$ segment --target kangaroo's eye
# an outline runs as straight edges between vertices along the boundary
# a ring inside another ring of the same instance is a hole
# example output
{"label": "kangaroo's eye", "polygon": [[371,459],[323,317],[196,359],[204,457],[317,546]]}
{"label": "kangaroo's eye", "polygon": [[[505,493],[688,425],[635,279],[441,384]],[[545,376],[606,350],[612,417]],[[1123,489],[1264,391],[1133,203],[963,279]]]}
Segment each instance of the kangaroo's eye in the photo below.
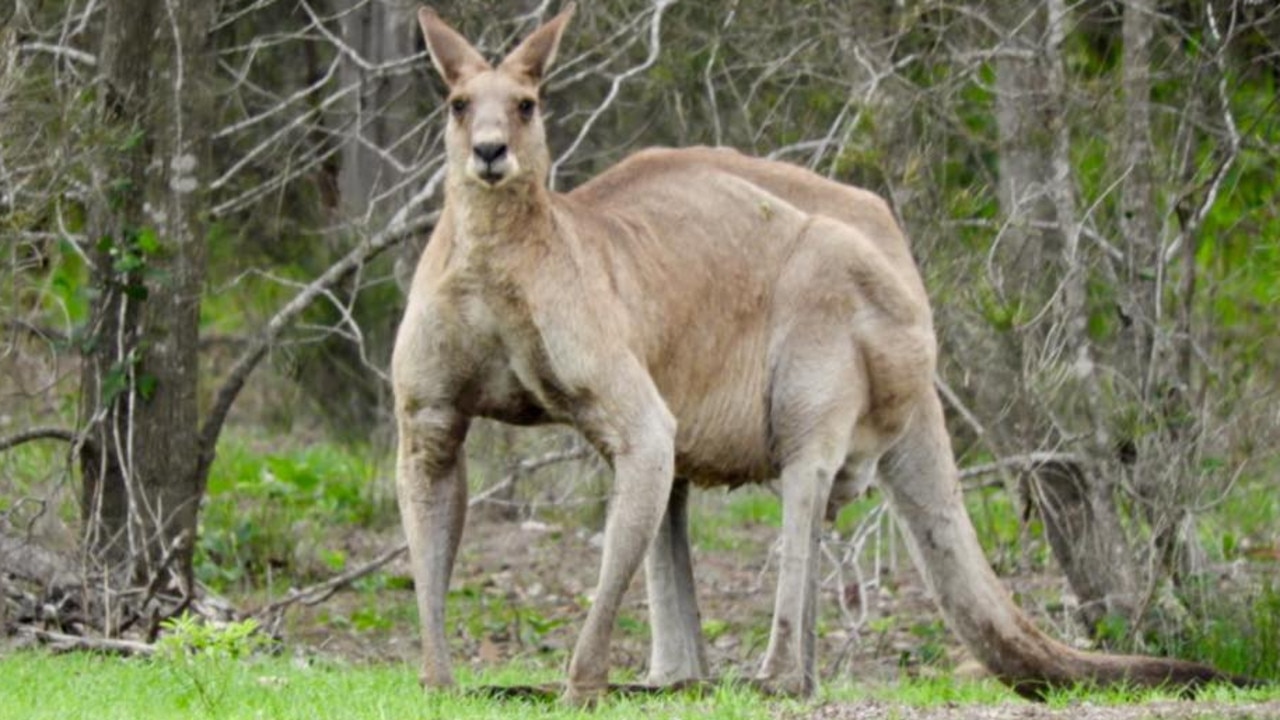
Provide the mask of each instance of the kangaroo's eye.
{"label": "kangaroo's eye", "polygon": [[520,100],[517,105],[517,109],[522,119],[528,121],[532,118],[537,107],[536,101],[532,99],[526,98]]}
{"label": "kangaroo's eye", "polygon": [[464,98],[455,98],[450,101],[450,107],[454,116],[460,118],[465,114],[469,106],[469,101]]}

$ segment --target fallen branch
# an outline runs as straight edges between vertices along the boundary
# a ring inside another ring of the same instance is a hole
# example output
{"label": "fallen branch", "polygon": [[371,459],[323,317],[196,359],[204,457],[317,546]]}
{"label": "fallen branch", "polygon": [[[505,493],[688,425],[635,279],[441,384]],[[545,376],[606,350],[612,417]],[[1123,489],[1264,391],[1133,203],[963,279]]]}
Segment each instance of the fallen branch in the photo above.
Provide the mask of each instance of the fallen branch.
{"label": "fallen branch", "polygon": [[407,550],[407,543],[402,543],[386,551],[370,562],[342,573],[325,581],[301,590],[291,590],[285,598],[271,603],[261,609],[255,615],[268,616],[299,602],[310,607],[326,600],[339,590],[361,578],[366,576],[397,558]]}
{"label": "fallen branch", "polygon": [[550,465],[575,460],[583,459],[591,455],[591,448],[586,445],[577,445],[567,450],[551,452],[536,457],[523,459],[513,467],[511,471],[498,482],[487,488],[483,492],[469,500],[468,504],[469,508],[486,501],[512,486],[520,476],[524,475]]}
{"label": "fallen branch", "polygon": [[102,638],[72,635],[25,626],[20,626],[19,631],[47,644],[49,649],[55,652],[64,652],[84,650],[116,654],[149,656],[155,653],[155,646],[144,642],[120,639]]}

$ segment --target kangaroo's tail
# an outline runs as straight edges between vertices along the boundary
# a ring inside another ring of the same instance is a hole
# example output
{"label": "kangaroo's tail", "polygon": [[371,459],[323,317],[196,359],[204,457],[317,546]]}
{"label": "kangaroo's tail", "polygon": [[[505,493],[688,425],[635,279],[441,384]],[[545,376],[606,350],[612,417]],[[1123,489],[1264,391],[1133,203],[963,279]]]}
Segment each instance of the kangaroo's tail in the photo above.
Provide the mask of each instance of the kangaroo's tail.
{"label": "kangaroo's tail", "polygon": [[1081,652],[1047,636],[1019,610],[987,562],[964,504],[940,403],[931,389],[914,413],[903,436],[880,462],[881,484],[906,531],[908,548],[949,624],[973,655],[1000,679],[1024,696],[1038,698],[1051,688],[1082,683],[1104,685],[1125,684],[1146,687],[1170,686],[1192,691],[1214,681],[1249,687],[1261,684],[1257,681],[1224,673],[1206,665],[1174,659]]}

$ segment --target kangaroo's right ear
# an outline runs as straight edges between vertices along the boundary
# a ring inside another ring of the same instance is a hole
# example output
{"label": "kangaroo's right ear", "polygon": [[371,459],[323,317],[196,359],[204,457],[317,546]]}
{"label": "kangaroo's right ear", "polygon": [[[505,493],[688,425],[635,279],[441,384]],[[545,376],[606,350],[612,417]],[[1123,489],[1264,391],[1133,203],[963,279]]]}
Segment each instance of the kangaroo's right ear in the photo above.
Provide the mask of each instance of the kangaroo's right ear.
{"label": "kangaroo's right ear", "polygon": [[426,44],[433,63],[443,79],[451,88],[463,78],[488,69],[492,67],[471,44],[457,32],[445,23],[433,9],[423,6],[417,14]]}

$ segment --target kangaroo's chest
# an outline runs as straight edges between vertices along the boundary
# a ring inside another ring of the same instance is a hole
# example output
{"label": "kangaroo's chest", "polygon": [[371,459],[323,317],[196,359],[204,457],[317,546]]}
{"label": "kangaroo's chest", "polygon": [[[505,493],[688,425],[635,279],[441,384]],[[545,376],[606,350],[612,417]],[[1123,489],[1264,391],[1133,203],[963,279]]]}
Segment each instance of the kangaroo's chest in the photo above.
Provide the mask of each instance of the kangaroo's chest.
{"label": "kangaroo's chest", "polygon": [[513,294],[490,290],[467,293],[458,305],[462,314],[460,326],[470,335],[468,344],[473,348],[467,394],[472,400],[476,414],[506,422],[524,425],[571,421],[573,399],[550,365],[541,336],[520,299]]}

